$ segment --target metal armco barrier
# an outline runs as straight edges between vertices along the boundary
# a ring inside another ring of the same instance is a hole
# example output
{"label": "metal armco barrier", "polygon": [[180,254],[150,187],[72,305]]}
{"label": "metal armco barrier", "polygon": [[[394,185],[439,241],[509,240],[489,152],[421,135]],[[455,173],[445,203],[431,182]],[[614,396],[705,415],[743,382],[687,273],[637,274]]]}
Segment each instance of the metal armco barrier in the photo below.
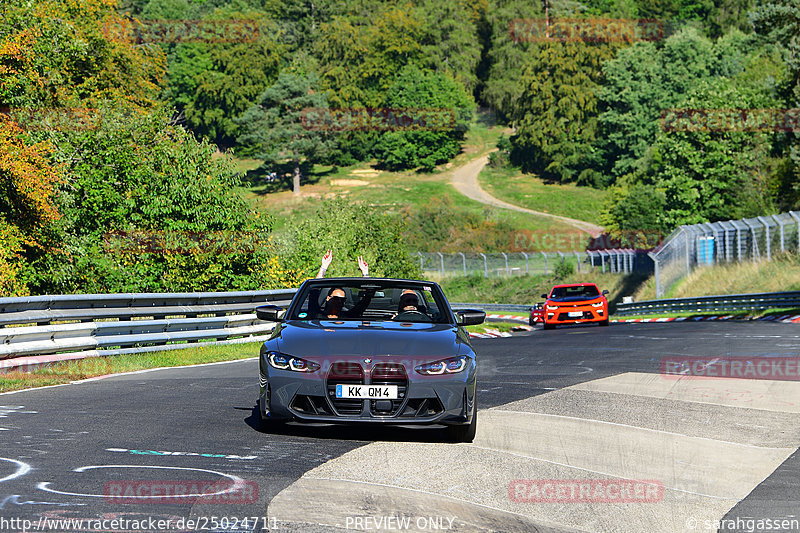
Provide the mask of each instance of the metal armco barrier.
{"label": "metal armco barrier", "polygon": [[[274,324],[258,320],[253,312],[255,307],[267,303],[288,304],[297,289],[196,293],[141,293],[86,295],[54,295],[13,298],[0,298],[0,368],[35,365],[60,359],[48,354],[64,354],[64,359],[196,346],[199,341],[206,343],[262,340],[274,328]],[[45,356],[42,360],[32,356]]]}
{"label": "metal armco barrier", "polygon": [[528,305],[514,304],[500,304],[478,303],[451,303],[452,310],[480,309],[486,311],[497,311],[520,312],[528,313],[533,304]]}
{"label": "metal armco barrier", "polygon": [[800,291],[791,292],[743,294],[654,300],[644,301],[627,304],[616,304],[616,314],[623,315],[686,312],[720,312],[750,310],[760,310],[772,308],[800,308]]}

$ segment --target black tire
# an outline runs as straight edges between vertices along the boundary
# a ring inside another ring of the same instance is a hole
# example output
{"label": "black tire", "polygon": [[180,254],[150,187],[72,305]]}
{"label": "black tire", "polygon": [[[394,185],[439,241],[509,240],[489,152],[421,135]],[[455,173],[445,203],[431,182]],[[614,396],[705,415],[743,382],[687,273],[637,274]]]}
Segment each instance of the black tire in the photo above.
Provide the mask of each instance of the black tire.
{"label": "black tire", "polygon": [[545,320],[545,322],[543,322],[543,329],[548,330],[554,329],[556,325],[552,324],[548,324]]}
{"label": "black tire", "polygon": [[609,326],[609,319],[605,319],[607,320],[602,321],[599,323],[601,327]]}
{"label": "black tire", "polygon": [[476,435],[477,423],[477,395],[473,401],[473,411],[471,424],[448,426],[447,431],[449,439],[453,442],[460,443],[472,443]]}

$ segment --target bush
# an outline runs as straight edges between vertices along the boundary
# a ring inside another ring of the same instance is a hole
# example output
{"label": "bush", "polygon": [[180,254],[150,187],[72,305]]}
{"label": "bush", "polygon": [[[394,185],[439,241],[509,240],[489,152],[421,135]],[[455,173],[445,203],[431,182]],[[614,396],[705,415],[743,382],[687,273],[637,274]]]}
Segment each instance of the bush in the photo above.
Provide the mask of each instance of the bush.
{"label": "bush", "polygon": [[206,142],[199,142],[182,128],[168,125],[165,113],[132,111],[125,115],[115,106],[102,111],[103,120],[94,128],[39,132],[56,147],[52,158],[64,162],[67,179],[58,196],[58,207],[63,216],[54,226],[48,239],[59,247],[34,261],[30,289],[36,293],[190,291],[237,290],[284,287],[294,279],[278,265],[270,235],[271,219],[253,211],[234,189],[238,182],[229,161],[215,156],[215,148]]}
{"label": "bush", "polygon": [[392,216],[363,205],[354,205],[341,198],[322,201],[315,213],[292,228],[278,239],[278,248],[282,264],[296,277],[296,281],[315,276],[323,253],[330,248],[333,252],[333,261],[328,271],[327,276],[361,276],[356,260],[362,255],[370,267],[370,275],[376,277],[416,278],[422,276],[418,266],[411,258],[402,238],[404,224],[398,217]]}
{"label": "bush", "polygon": [[567,261],[563,259],[555,266],[554,272],[554,279],[560,281],[568,278],[575,274],[575,265],[571,261]]}

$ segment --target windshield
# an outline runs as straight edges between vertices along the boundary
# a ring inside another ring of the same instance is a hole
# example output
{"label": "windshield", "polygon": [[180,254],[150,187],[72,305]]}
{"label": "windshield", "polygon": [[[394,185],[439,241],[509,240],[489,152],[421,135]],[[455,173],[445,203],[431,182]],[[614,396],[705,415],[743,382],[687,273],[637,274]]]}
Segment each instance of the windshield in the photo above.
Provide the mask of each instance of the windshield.
{"label": "windshield", "polygon": [[550,296],[551,299],[575,298],[592,298],[600,296],[598,289],[594,286],[570,286],[568,287],[554,287]]}
{"label": "windshield", "polygon": [[407,282],[359,282],[330,280],[326,283],[318,283],[308,284],[296,298],[294,304],[289,311],[288,320],[316,320],[325,319],[348,320],[371,320],[375,321],[390,320],[406,322],[437,323],[450,323],[452,318],[447,313],[443,295],[431,284]]}

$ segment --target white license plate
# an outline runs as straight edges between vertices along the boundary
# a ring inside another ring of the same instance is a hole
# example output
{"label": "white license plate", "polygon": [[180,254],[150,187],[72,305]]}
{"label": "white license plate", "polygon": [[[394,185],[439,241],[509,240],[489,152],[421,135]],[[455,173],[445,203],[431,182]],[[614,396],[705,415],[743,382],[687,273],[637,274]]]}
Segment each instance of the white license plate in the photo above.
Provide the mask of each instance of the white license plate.
{"label": "white license plate", "polygon": [[583,312],[569,312],[568,315],[568,317],[573,318],[579,318],[583,316]]}
{"label": "white license plate", "polygon": [[357,399],[398,399],[397,385],[342,385],[340,384],[336,386],[336,398]]}

